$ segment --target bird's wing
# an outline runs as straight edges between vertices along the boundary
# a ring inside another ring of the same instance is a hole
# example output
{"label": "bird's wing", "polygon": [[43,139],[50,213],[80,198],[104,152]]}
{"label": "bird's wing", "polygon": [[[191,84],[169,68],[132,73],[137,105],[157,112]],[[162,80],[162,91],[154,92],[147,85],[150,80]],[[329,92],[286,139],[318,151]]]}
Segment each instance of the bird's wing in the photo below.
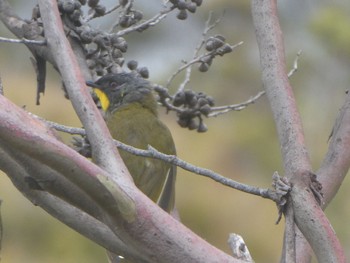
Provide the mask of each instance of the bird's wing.
{"label": "bird's wing", "polygon": [[175,197],[175,184],[176,170],[176,166],[172,166],[168,171],[166,178],[164,182],[163,187],[159,196],[157,203],[162,209],[168,212],[172,211],[174,207]]}

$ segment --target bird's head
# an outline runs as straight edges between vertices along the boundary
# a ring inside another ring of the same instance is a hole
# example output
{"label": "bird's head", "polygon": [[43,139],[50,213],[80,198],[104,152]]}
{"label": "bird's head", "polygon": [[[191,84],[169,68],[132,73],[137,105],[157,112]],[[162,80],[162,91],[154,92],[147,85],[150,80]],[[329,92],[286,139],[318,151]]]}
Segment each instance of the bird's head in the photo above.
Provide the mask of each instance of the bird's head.
{"label": "bird's head", "polygon": [[135,75],[132,73],[111,73],[102,77],[95,82],[89,81],[85,82],[88,86],[92,87],[94,92],[100,101],[101,107],[105,112],[112,112],[116,110],[122,106],[133,103],[139,103],[153,111],[156,111],[156,101],[152,93],[152,89],[150,83],[144,79]]}

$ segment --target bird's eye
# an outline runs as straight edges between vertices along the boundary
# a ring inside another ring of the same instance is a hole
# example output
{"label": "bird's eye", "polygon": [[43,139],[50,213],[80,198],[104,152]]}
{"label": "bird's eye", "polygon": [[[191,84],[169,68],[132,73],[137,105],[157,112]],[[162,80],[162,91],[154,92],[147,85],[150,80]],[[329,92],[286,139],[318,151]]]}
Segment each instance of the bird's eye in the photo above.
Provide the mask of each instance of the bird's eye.
{"label": "bird's eye", "polygon": [[114,88],[117,87],[117,83],[113,81],[110,83],[110,87]]}

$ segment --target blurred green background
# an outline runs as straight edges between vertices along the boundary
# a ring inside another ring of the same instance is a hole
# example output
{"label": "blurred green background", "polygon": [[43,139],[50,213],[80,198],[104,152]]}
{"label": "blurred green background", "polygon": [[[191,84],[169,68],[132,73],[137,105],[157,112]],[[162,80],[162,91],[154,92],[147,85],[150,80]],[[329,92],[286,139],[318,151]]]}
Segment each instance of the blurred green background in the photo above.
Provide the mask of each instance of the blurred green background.
{"label": "blurred green background", "polygon": [[[288,66],[291,68],[297,52],[301,49],[303,53],[299,61],[299,70],[291,78],[305,130],[306,140],[314,169],[317,169],[327,149],[327,140],[349,84],[350,40],[350,4],[346,1],[295,1],[279,1],[280,19],[284,33]],[[184,60],[189,60],[200,38],[209,11],[214,11],[214,17],[218,17],[225,9],[225,17],[212,34],[223,34],[232,45],[242,40],[245,44],[225,57],[216,59],[208,72],[204,74],[194,70],[189,87],[197,91],[207,92],[215,98],[217,105],[240,103],[262,90],[259,65],[259,57],[249,7],[249,1],[209,0],[199,10],[186,21],[177,21],[172,14],[164,22],[144,33],[127,36],[129,47],[127,59],[135,59],[150,69],[152,81],[163,84]],[[241,182],[265,188],[270,187],[272,173],[277,170],[283,176],[279,146],[270,110],[266,98],[262,97],[257,103],[240,112],[233,112],[206,121],[210,131],[202,134],[179,128],[173,114],[166,115],[164,109],[160,109],[163,119],[172,131],[177,147],[179,157],[196,165],[211,169],[225,176]],[[283,222],[276,226],[277,210],[273,202],[230,189],[206,178],[179,169],[177,183],[177,204],[183,223],[209,242],[230,254],[227,242],[228,235],[232,232],[242,235],[253,257],[256,262],[277,262],[280,255],[283,232]],[[2,262],[14,263],[25,262],[87,262],[106,262],[104,250],[70,229],[27,201],[10,182],[6,175],[0,173],[0,197],[3,201],[2,214],[4,229],[3,247],[1,253]],[[0,43],[0,72],[6,96],[19,106],[26,106],[27,110],[52,121],[78,127],[80,124],[68,100],[64,99],[58,75],[49,67],[46,93],[42,97],[40,106],[35,106],[35,93],[36,85],[34,71],[29,60],[30,54],[24,46]],[[326,211],[344,247],[350,247],[350,230],[346,223],[350,216],[350,209],[347,203],[349,182],[348,178]],[[22,17],[29,18],[34,1],[10,1]],[[159,1],[135,1],[148,18],[159,9]],[[97,20],[95,24],[102,27],[116,18],[111,16],[110,20]],[[1,24],[0,35],[4,37],[13,37]],[[178,77],[175,82],[180,83],[183,77]],[[67,142],[70,137],[62,136]],[[106,1],[110,7],[113,1]],[[346,251],[348,259],[350,252]]]}

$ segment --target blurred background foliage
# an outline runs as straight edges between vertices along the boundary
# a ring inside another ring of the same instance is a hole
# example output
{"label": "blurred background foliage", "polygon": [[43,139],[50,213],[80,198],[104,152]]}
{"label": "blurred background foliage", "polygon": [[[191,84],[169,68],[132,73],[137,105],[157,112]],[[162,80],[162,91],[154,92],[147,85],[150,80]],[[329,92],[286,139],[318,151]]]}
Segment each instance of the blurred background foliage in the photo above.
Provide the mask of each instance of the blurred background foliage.
{"label": "blurred background foliage", "polygon": [[[299,69],[291,78],[299,108],[304,124],[306,140],[314,169],[317,169],[327,149],[327,140],[349,84],[350,32],[350,3],[346,1],[279,1],[280,19],[284,33],[288,65],[290,69],[297,53],[300,49],[304,52],[299,62]],[[209,12],[213,11],[217,19],[225,9],[225,17],[211,34],[223,34],[231,45],[244,40],[244,45],[225,57],[216,59],[207,74],[194,71],[188,88],[206,92],[215,98],[217,105],[240,103],[262,90],[259,65],[259,57],[249,7],[249,1],[207,0],[196,13],[184,21],[176,20],[173,14],[160,24],[141,34],[137,33],[126,37],[130,45],[125,59],[137,59],[140,65],[149,67],[151,80],[163,85],[168,78],[181,64],[181,60],[190,60],[194,49],[200,39]],[[283,176],[283,170],[275,128],[266,98],[262,97],[258,102],[239,112],[233,112],[206,121],[210,131],[202,134],[182,129],[176,124],[174,116],[161,109],[162,117],[172,131],[180,158],[197,165],[208,168],[237,181],[265,188],[270,187],[272,173],[277,170]],[[208,241],[230,254],[226,241],[231,231],[243,236],[256,262],[277,262],[280,255],[283,232],[283,222],[276,226],[277,209],[271,201],[239,192],[202,177],[179,169],[177,183],[177,204],[183,223]],[[30,203],[15,189],[5,174],[0,175],[0,197],[3,201],[2,210],[4,229],[3,247],[1,253],[2,261],[10,263],[29,262],[87,262],[106,262],[104,250],[78,234]],[[36,85],[34,71],[29,60],[31,55],[23,45],[0,43],[0,72],[6,96],[20,107],[25,106],[27,110],[47,119],[72,126],[81,126],[68,100],[64,99],[58,74],[50,67],[45,95],[41,99],[41,106],[35,106],[35,93]],[[348,178],[326,211],[344,247],[350,247],[350,230],[346,223],[350,217],[350,209],[347,203],[349,182]],[[145,17],[150,17],[160,9],[160,1],[134,1],[144,12]],[[31,8],[36,1],[14,1],[10,2],[22,17],[30,18]],[[106,19],[96,19],[95,25],[105,28],[116,18],[115,14]],[[13,37],[1,24],[0,35],[4,37]],[[183,80],[181,76],[176,78],[172,90]],[[70,136],[62,135],[63,140],[69,142]],[[116,1],[104,1],[108,7]],[[346,256],[350,257],[349,249]]]}

